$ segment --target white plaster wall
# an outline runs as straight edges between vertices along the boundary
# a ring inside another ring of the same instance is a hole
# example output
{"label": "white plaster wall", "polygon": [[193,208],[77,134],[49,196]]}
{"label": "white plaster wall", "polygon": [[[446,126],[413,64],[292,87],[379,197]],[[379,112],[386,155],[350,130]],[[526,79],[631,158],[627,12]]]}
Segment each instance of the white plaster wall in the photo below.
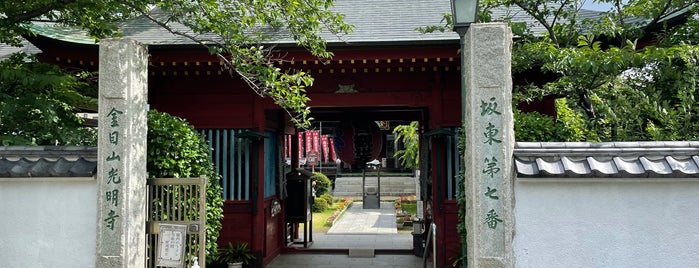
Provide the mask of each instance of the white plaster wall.
{"label": "white plaster wall", "polygon": [[517,267],[699,267],[699,181],[693,182],[668,181],[658,182],[520,182],[515,182],[515,233],[514,248]]}
{"label": "white plaster wall", "polygon": [[97,185],[94,178],[88,178],[81,181],[68,181],[56,179],[39,181],[35,178],[23,178],[22,181],[4,181],[0,178],[0,267],[72,267],[95,267],[96,238]]}

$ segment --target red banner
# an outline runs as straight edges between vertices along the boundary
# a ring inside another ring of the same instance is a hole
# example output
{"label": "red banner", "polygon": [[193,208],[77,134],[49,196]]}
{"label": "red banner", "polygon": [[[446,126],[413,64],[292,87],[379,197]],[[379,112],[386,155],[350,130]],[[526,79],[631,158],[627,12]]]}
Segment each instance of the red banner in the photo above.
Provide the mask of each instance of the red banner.
{"label": "red banner", "polygon": [[337,160],[336,151],[335,153],[334,139],[330,138],[329,140],[330,154],[332,156],[330,156],[333,161],[335,161]]}
{"label": "red banner", "polygon": [[322,140],[321,138],[322,144],[322,154],[324,162],[329,162],[328,160],[329,148],[328,135],[322,135]]}
{"label": "red banner", "polygon": [[315,130],[316,131],[312,131],[312,141],[313,151],[319,151],[319,131]]}
{"label": "red banner", "polygon": [[305,142],[306,146],[305,151],[307,153],[313,150],[312,143],[312,131],[305,131]]}
{"label": "red banner", "polygon": [[299,159],[302,159],[303,157],[303,151],[304,153],[303,146],[303,139],[304,133],[302,132],[298,132],[298,147],[299,145],[298,151],[298,155]]}

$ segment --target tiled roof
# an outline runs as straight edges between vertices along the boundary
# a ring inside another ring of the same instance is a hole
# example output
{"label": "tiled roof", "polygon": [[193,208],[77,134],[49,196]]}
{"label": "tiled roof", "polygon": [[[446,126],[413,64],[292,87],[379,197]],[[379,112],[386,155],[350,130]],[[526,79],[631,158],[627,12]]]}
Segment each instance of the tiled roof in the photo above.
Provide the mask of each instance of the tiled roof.
{"label": "tiled roof", "polygon": [[18,47],[16,47],[4,44],[0,44],[0,60],[3,60],[9,58],[10,55],[14,53],[18,52],[22,50],[22,48]]}
{"label": "tiled roof", "polygon": [[[434,25],[444,25],[441,21],[444,14],[451,12],[450,0],[428,0],[416,1],[394,0],[336,0],[335,5],[335,10],[340,13],[345,14],[345,21],[356,26],[354,32],[343,38],[349,43],[386,42],[402,42],[430,41],[459,40],[458,34],[453,31],[422,34],[415,30],[416,28]],[[328,42],[342,42],[333,36],[326,35]]]}
{"label": "tiled roof", "polygon": [[[334,10],[345,15],[345,22],[355,26],[355,31],[346,36],[338,37],[329,33],[321,34],[330,45],[347,44],[351,45],[384,43],[388,42],[423,43],[436,43],[447,42],[458,43],[459,37],[455,32],[451,31],[423,34],[415,30],[418,27],[443,25],[442,19],[444,14],[451,13],[450,0],[424,0],[416,1],[394,0],[335,0]],[[195,44],[186,38],[172,34],[148,20],[141,17],[126,22],[121,25],[124,37],[132,38],[147,45],[190,45]],[[89,44],[94,44],[94,40],[90,38],[82,31],[60,26],[36,24],[31,28],[39,34],[48,37],[76,43]],[[519,8],[515,7],[507,8],[501,7],[493,10],[493,20],[503,19],[506,15],[513,16],[513,22],[524,22],[530,25],[535,33],[541,33],[545,30],[534,20]],[[283,28],[274,32],[271,28],[269,32],[273,39],[270,43],[283,44],[290,44],[294,42]],[[598,17],[601,12],[586,10],[582,10],[580,14],[582,18]],[[186,28],[181,25],[172,25],[179,31],[187,32]],[[164,15],[155,9],[152,14],[157,17]],[[215,38],[212,36],[199,36],[203,38]]]}
{"label": "tiled roof", "polygon": [[688,142],[608,142],[596,143],[574,142],[557,143],[517,142],[514,152],[514,161],[518,178],[699,178],[699,142],[695,141]]}
{"label": "tiled roof", "polygon": [[32,44],[25,40],[25,41],[21,41],[22,47],[17,47],[4,44],[0,43],[0,60],[3,60],[8,58],[13,54],[18,52],[23,51],[28,54],[35,54],[40,52],[40,50]]}
{"label": "tiled roof", "polygon": [[0,146],[0,178],[33,177],[91,177],[96,174],[97,160],[96,162],[97,152],[96,147],[76,147],[54,146]]}

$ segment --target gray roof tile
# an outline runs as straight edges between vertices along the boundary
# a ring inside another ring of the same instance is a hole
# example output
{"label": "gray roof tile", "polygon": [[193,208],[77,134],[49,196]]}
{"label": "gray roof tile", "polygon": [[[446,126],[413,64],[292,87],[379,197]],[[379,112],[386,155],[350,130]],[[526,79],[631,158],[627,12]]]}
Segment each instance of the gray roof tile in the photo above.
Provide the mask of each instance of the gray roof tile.
{"label": "gray roof tile", "polygon": [[539,171],[550,176],[557,175],[561,175],[565,173],[565,169],[563,165],[560,161],[556,161],[550,162],[545,160],[541,158],[536,158],[535,162]]}
{"label": "gray roof tile", "polygon": [[[371,44],[391,42],[418,43],[436,43],[449,42],[458,44],[459,35],[452,31],[439,32],[424,34],[414,30],[419,27],[443,25],[442,19],[444,15],[451,12],[450,0],[336,0],[333,9],[337,12],[345,15],[345,22],[355,26],[354,32],[344,36],[339,37],[326,32],[321,34],[330,45],[344,45]],[[144,18],[136,18],[122,24],[123,36],[135,39],[147,45],[190,45],[194,44],[191,40],[173,34]],[[36,23],[31,27],[41,35],[75,43],[94,44],[94,40],[86,35],[84,31],[59,26]],[[499,20],[508,15],[513,16],[512,22],[526,22],[535,34],[545,32],[544,28],[527,14],[517,7],[504,8],[504,7],[493,8],[493,20]],[[269,34],[274,38],[269,43],[280,44],[292,44],[293,40],[285,29],[274,30],[270,29]],[[581,18],[597,17],[602,13],[595,11],[581,10]],[[178,31],[191,33],[182,25],[171,24]],[[156,17],[164,15],[157,9],[152,12]],[[203,38],[217,38],[212,35],[204,35]]]}
{"label": "gray roof tile", "polygon": [[7,147],[0,147],[0,177],[8,178],[25,177],[91,177],[95,175],[97,164],[96,157],[97,151],[95,147],[74,147],[52,146],[9,146]]}
{"label": "gray roof tile", "polygon": [[627,159],[619,157],[614,157],[614,163],[620,172],[627,176],[633,176],[645,174],[646,170],[640,162],[636,161],[635,162],[636,158]]}
{"label": "gray roof tile", "polygon": [[22,46],[20,47],[11,46],[6,44],[0,43],[0,60],[4,60],[8,58],[13,54],[19,52],[24,52],[29,55],[34,54],[41,52],[37,47],[25,40],[24,39],[21,43]]}
{"label": "gray roof tile", "polygon": [[577,143],[571,142],[559,143],[518,142],[514,151],[516,172],[520,178],[678,178],[699,178],[699,149],[696,142],[679,141],[681,142],[614,142],[592,143]]}
{"label": "gray roof tile", "polygon": [[576,173],[579,175],[583,175],[591,173],[600,176],[607,176],[618,173],[618,170],[614,164],[612,160],[598,160],[593,157],[588,157],[587,160],[589,167],[590,172],[586,173],[580,172]]}
{"label": "gray roof tile", "polygon": [[8,58],[13,54],[21,51],[23,49],[19,47],[16,47],[0,43],[0,60],[3,60]]}
{"label": "gray roof tile", "polygon": [[590,172],[590,167],[586,165],[584,161],[582,160],[575,161],[567,157],[563,157],[562,156],[561,161],[566,171],[570,171],[578,175],[586,174]]}
{"label": "gray roof tile", "polygon": [[678,159],[676,159],[668,155],[665,159],[669,165],[669,166],[673,171],[677,171],[682,173],[691,174],[697,174],[699,171],[699,166],[690,158],[684,160]]}

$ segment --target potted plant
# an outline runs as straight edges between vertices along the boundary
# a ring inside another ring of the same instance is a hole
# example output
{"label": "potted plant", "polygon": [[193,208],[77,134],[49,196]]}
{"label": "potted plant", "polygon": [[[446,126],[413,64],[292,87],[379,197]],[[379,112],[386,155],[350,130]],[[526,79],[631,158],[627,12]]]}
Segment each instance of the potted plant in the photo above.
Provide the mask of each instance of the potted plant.
{"label": "potted plant", "polygon": [[248,243],[238,241],[235,245],[229,242],[228,247],[220,250],[218,258],[219,261],[224,262],[228,264],[228,268],[242,268],[244,263],[246,265],[255,258],[248,247]]}
{"label": "potted plant", "polygon": [[402,217],[397,217],[396,220],[397,227],[398,229],[402,229],[404,224],[404,218]]}

